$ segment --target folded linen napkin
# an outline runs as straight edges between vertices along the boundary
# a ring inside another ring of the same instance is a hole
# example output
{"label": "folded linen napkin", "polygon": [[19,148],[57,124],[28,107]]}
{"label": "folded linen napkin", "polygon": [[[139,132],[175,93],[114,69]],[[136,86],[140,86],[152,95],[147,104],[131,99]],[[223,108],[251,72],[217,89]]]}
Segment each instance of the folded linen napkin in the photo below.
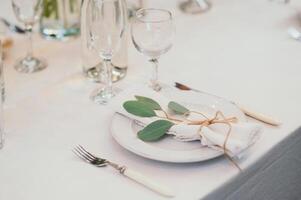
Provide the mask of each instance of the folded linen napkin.
{"label": "folded linen napkin", "polygon": [[[217,123],[206,126],[196,125],[189,125],[186,123],[180,123],[171,127],[167,134],[171,135],[177,140],[185,142],[200,140],[201,144],[210,148],[213,148],[220,151],[224,151],[223,146],[225,142],[229,127],[228,125],[221,123]],[[154,121],[160,119],[156,117],[145,118],[133,115],[127,112],[123,107],[123,103],[130,100],[135,100],[135,95],[151,98],[158,102],[165,111],[169,110],[167,104],[171,101],[178,101],[175,99],[169,99],[161,92],[156,92],[146,86],[135,86],[123,92],[113,99],[111,105],[114,111],[126,117],[134,120],[144,127]],[[246,149],[256,142],[260,135],[261,127],[257,124],[244,121],[239,121],[236,123],[231,123],[231,131],[226,144],[227,153],[232,156],[240,157]],[[215,112],[209,112],[207,108],[204,110],[195,110],[201,112],[210,118],[213,118]],[[203,120],[202,116],[197,114],[191,114],[188,118],[193,119]],[[189,95],[189,93],[184,93],[181,95]],[[236,117],[234,116],[224,116],[227,117]],[[202,108],[207,105],[201,105]],[[174,90],[175,93],[179,91]]]}

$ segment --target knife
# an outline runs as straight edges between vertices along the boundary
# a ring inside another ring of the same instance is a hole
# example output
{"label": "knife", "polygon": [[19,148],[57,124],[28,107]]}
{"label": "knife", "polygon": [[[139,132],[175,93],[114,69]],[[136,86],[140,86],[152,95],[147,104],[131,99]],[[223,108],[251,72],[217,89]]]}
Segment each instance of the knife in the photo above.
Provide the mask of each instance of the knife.
{"label": "knife", "polygon": [[[230,102],[235,105],[246,115],[250,117],[265,123],[271,125],[276,126],[280,126],[281,124],[282,123],[268,116],[261,113],[256,112],[250,109],[235,102],[231,101]],[[175,87],[181,90],[192,91],[199,93],[203,93],[209,95],[225,100],[225,98],[212,94],[193,88],[191,88],[186,85],[176,82],[175,83]]]}

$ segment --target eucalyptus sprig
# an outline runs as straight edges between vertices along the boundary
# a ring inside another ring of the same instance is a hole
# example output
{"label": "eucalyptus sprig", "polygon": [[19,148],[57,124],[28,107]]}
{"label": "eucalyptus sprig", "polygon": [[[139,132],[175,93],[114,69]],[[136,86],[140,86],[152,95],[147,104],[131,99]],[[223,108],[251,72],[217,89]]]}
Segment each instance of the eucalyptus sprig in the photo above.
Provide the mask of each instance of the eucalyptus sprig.
{"label": "eucalyptus sprig", "polygon": [[[227,150],[227,143],[232,127],[231,123],[237,123],[237,117],[232,117],[226,118],[221,111],[217,111],[212,119],[206,116],[206,115],[200,112],[195,111],[191,111],[182,105],[176,102],[172,101],[168,103],[168,109],[174,113],[174,114],[183,116],[185,120],[176,119],[168,115],[166,111],[163,110],[159,103],[152,99],[147,97],[139,96],[135,96],[136,100],[126,101],[123,105],[124,109],[128,112],[136,116],[143,117],[157,117],[161,119],[155,121],[149,124],[142,129],[138,133],[138,138],[144,141],[156,141],[162,138],[170,129],[173,126],[178,122],[184,122],[188,121],[187,125],[196,125],[207,126],[211,124],[218,123],[222,123],[228,125],[229,128],[224,143],[221,147],[223,149],[224,153],[229,160],[241,171],[241,169],[237,163],[228,155]],[[187,119],[191,113],[193,113],[201,115],[203,119],[199,120],[193,121]],[[162,111],[166,117],[158,116],[156,111]]]}
{"label": "eucalyptus sprig", "polygon": [[168,108],[171,110],[176,114],[181,115],[189,115],[190,111],[185,107],[181,105],[180,104],[173,101],[171,101],[170,103],[169,101]]}
{"label": "eucalyptus sprig", "polygon": [[[138,138],[144,141],[156,141],[162,138],[176,122],[181,122],[183,121],[169,116],[165,110],[163,110],[159,103],[152,99],[147,97],[141,96],[135,96],[136,100],[126,101],[123,105],[124,109],[128,112],[136,116],[143,117],[157,117],[161,119],[155,121],[149,124],[138,132]],[[173,112],[178,115],[185,115],[189,114],[189,110],[183,106],[175,102],[171,101],[168,105],[168,108]],[[161,111],[165,115],[164,117],[157,115],[156,111]]]}

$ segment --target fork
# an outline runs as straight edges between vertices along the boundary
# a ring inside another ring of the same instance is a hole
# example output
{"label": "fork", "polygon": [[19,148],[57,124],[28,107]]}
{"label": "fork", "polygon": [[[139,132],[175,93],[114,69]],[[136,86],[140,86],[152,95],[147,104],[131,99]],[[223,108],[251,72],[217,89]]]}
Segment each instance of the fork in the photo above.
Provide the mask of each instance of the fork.
{"label": "fork", "polygon": [[157,182],[147,177],[136,171],[130,169],[125,166],[117,164],[108,160],[103,158],[97,157],[90,153],[84,148],[80,145],[78,145],[73,149],[73,153],[86,162],[93,165],[97,167],[101,167],[110,166],[117,170],[123,175],[141,184],[155,192],[167,197],[173,197],[175,196],[173,191],[169,188],[160,184]]}

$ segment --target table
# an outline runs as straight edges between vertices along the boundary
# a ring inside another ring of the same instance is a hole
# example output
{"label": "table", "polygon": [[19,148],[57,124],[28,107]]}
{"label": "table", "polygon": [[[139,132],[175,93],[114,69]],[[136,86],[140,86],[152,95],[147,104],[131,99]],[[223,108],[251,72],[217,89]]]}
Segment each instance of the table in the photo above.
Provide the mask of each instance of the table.
{"label": "table", "polygon": [[[6,147],[0,151],[0,200],[69,199],[142,199],[166,199],[121,176],[109,168],[101,169],[85,164],[72,154],[71,149],[77,144],[85,145],[92,151],[136,169],[176,189],[178,193],[175,199],[218,199],[220,194],[229,194],[237,184],[237,180],[242,176],[249,178],[255,174],[254,166],[270,155],[269,151],[290,136],[301,124],[300,114],[301,90],[300,77],[301,67],[301,44],[289,38],[286,31],[289,26],[298,25],[297,14],[300,3],[294,2],[288,5],[284,5],[262,0],[245,1],[233,0],[224,1],[212,0],[213,8],[206,14],[193,16],[181,13],[177,8],[178,1],[168,0],[164,1],[154,0],[148,2],[149,6],[168,8],[174,13],[177,32],[173,49],[160,59],[160,79],[170,84],[179,81],[200,89],[234,100],[254,109],[280,119],[284,124],[279,128],[265,126],[263,135],[248,157],[238,162],[245,172],[241,174],[223,157],[206,162],[186,164],[172,164],[153,161],[136,156],[119,146],[110,135],[109,126],[112,113],[107,107],[95,105],[88,99],[90,92],[98,85],[85,80],[81,75],[80,52],[80,39],[62,43],[42,40],[37,34],[35,44],[36,54],[45,57],[50,65],[46,70],[33,74],[19,74],[13,68],[14,59],[23,55],[26,47],[23,36],[13,35],[15,43],[5,62],[5,73],[7,93],[7,100],[5,109],[6,125]],[[124,88],[133,81],[147,77],[148,62],[130,45],[129,50],[129,69],[127,78],[115,85],[120,88]],[[3,0],[0,5],[0,15],[14,20],[8,0]]]}

